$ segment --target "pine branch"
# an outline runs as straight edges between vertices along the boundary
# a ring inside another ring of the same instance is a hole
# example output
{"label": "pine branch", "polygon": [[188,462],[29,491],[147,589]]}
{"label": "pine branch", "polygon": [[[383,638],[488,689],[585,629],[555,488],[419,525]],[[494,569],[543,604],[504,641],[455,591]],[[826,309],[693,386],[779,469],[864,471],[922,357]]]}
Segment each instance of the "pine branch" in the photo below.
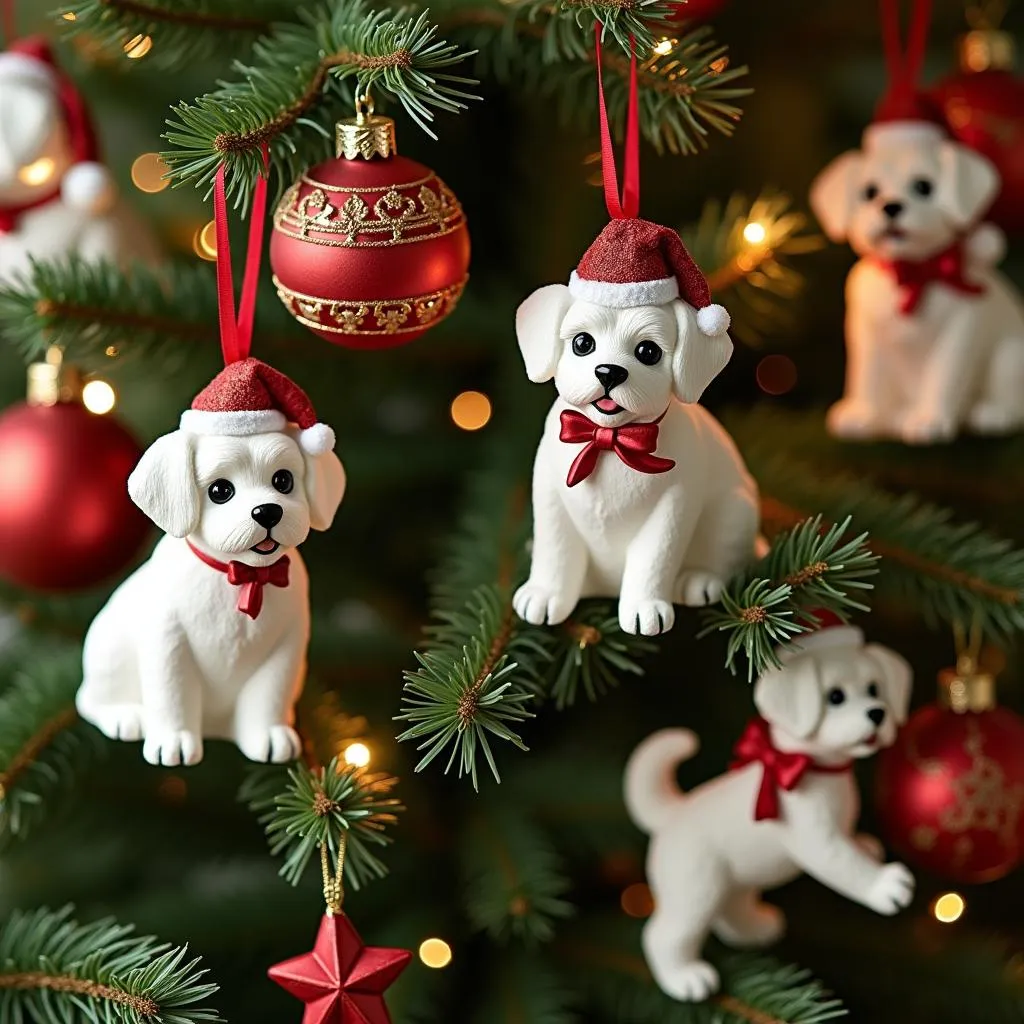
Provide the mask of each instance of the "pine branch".
{"label": "pine branch", "polygon": [[325,843],[335,857],[345,836],[344,874],[347,884],[357,890],[374,878],[383,878],[388,869],[370,848],[387,846],[393,839],[384,830],[397,822],[396,813],[403,809],[398,801],[388,795],[398,780],[393,777],[342,764],[336,758],[325,768],[313,769],[295,764],[287,769],[261,766],[251,770],[238,795],[259,818],[266,831],[272,855],[285,855],[280,873],[291,885],[297,885],[314,854]]}
{"label": "pine branch", "polygon": [[16,668],[10,685],[0,696],[0,842],[25,838],[33,826],[39,823],[59,794],[83,768],[94,747],[94,732],[80,721],[75,710],[75,694],[81,679],[81,654],[76,651],[54,656],[34,657],[31,663]]}
{"label": "pine branch", "polygon": [[459,853],[464,881],[463,890],[467,916],[475,929],[487,932],[493,939],[504,941],[511,937],[533,942],[547,942],[554,936],[554,920],[570,916],[573,906],[561,897],[570,888],[561,860],[548,838],[527,818],[511,808],[480,811],[462,830]]}
{"label": "pine branch", "polygon": [[199,958],[185,962],[186,948],[172,948],[151,937],[134,937],[132,927],[118,924],[109,919],[83,925],[71,919],[72,907],[57,911],[15,912],[0,930],[0,1020],[15,1022],[26,1020],[42,1024],[73,1024],[84,1019],[99,1024],[196,1024],[221,1020],[213,1010],[200,1005],[218,990],[216,985],[202,980],[207,971],[199,968]]}
{"label": "pine branch", "polygon": [[453,114],[466,108],[466,101],[476,97],[464,89],[477,83],[447,71],[470,55],[436,38],[437,30],[426,15],[369,9],[363,0],[330,0],[312,11],[299,11],[299,24],[276,25],[271,34],[256,42],[250,64],[235,64],[243,80],[227,83],[191,104],[180,103],[164,137],[176,148],[164,155],[178,183],[191,182],[207,191],[221,162],[229,164],[228,192],[237,205],[245,206],[262,165],[262,148],[266,143],[283,182],[291,182],[302,169],[327,154],[337,118],[353,116],[355,95],[371,91],[376,98],[394,99],[429,136],[437,138],[429,125],[436,109]]}
{"label": "pine branch", "polygon": [[726,665],[734,673],[737,655],[742,651],[748,662],[748,681],[779,662],[774,647],[816,627],[815,610],[828,611],[845,619],[850,612],[868,610],[853,594],[873,588],[866,578],[878,573],[879,556],[869,550],[866,533],[849,539],[850,518],[825,530],[820,516],[799,523],[776,537],[769,552],[758,563],[732,580],[723,594],[720,607],[706,610],[702,616],[706,624],[701,636],[716,632],[728,634]]}
{"label": "pine branch", "polygon": [[503,950],[484,975],[485,983],[474,987],[478,1001],[471,1018],[472,1024],[575,1024],[579,1019],[571,1010],[572,1000],[567,986],[551,968],[546,956],[542,954]]}

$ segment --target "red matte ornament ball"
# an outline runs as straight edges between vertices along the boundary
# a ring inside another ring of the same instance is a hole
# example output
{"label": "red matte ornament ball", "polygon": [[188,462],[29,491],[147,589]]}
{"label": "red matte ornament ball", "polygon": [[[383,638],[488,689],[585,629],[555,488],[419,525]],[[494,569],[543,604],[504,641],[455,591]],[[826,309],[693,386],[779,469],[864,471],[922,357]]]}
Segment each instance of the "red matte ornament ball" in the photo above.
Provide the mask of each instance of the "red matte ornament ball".
{"label": "red matte ornament ball", "polygon": [[702,22],[714,18],[727,6],[728,0],[687,0],[687,2],[673,4],[674,12],[671,20],[680,22],[691,21]]}
{"label": "red matte ornament ball", "polygon": [[131,562],[148,533],[151,524],[128,496],[127,479],[142,453],[137,442],[116,419],[91,413],[78,401],[46,405],[18,403],[0,414],[0,525],[0,578],[22,587],[48,591],[71,591],[93,586],[120,572]]}
{"label": "red matte ornament ball", "polygon": [[984,711],[959,713],[937,704],[918,709],[901,730],[895,745],[881,754],[877,779],[878,808],[884,832],[895,849],[911,864],[957,883],[980,883],[1002,878],[1024,860],[1024,720],[1007,708],[994,707]]}

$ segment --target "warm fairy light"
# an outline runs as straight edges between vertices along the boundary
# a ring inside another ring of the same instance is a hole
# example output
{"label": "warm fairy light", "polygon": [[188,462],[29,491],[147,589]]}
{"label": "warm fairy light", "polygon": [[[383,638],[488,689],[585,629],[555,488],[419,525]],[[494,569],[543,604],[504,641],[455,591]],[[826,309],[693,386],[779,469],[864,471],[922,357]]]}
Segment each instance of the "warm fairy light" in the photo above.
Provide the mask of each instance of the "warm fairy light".
{"label": "warm fairy light", "polygon": [[621,907],[628,916],[636,918],[645,918],[650,916],[654,909],[653,897],[649,886],[644,883],[634,883],[623,890],[620,900]]}
{"label": "warm fairy light", "polygon": [[761,222],[753,221],[745,225],[743,232],[743,237],[746,242],[752,245],[760,245],[767,239],[767,229]]}
{"label": "warm fairy light", "polygon": [[652,51],[655,55],[662,56],[669,54],[672,50],[673,46],[673,40],[667,37],[662,39],[653,47]]}
{"label": "warm fairy light", "polygon": [[77,15],[72,11],[67,11],[62,14],[62,18],[66,21],[73,22],[77,20]]}
{"label": "warm fairy light", "polygon": [[126,42],[123,47],[126,56],[130,59],[140,59],[150,52],[153,44],[153,39],[148,35],[138,34]]}
{"label": "warm fairy light", "polygon": [[168,167],[159,154],[151,152],[140,155],[133,163],[131,169],[131,177],[134,184],[139,190],[148,193],[157,193],[167,188],[171,182],[165,177]]}
{"label": "warm fairy light", "polygon": [[453,956],[450,944],[439,938],[428,938],[422,942],[419,948],[419,958],[426,966],[437,969],[444,968],[451,962]]}
{"label": "warm fairy light", "polygon": [[465,391],[456,396],[451,404],[450,411],[451,418],[458,428],[468,431],[479,430],[487,424],[491,418],[492,408],[490,400],[485,394],[475,391]]}
{"label": "warm fairy light", "polygon": [[796,365],[790,357],[782,354],[774,354],[763,357],[756,368],[756,380],[761,390],[767,394],[776,396],[784,394],[790,391],[795,387],[798,377]]}
{"label": "warm fairy light", "polygon": [[25,185],[36,186],[43,184],[52,178],[56,167],[54,159],[47,157],[41,157],[33,162],[19,168],[17,173],[20,181]]}
{"label": "warm fairy light", "polygon": [[195,232],[193,239],[193,251],[201,258],[208,261],[215,261],[217,256],[216,231],[214,221],[211,220]]}
{"label": "warm fairy light", "polygon": [[709,68],[713,74],[721,74],[729,67],[729,56],[723,56],[710,63]]}
{"label": "warm fairy light", "polygon": [[105,350],[105,355],[110,358],[116,358],[119,354],[119,349],[114,345],[108,345]]}
{"label": "warm fairy light", "polygon": [[954,892],[948,892],[937,897],[932,906],[933,915],[940,923],[953,923],[961,917],[966,907],[965,899],[959,894]]}
{"label": "warm fairy light", "polygon": [[345,762],[349,765],[356,767],[366,767],[370,761],[370,750],[366,744],[359,742],[355,742],[346,747],[343,754]]}
{"label": "warm fairy light", "polygon": [[87,382],[84,386],[82,392],[82,401],[88,411],[101,415],[110,412],[116,404],[116,394],[112,386],[104,380],[95,379]]}

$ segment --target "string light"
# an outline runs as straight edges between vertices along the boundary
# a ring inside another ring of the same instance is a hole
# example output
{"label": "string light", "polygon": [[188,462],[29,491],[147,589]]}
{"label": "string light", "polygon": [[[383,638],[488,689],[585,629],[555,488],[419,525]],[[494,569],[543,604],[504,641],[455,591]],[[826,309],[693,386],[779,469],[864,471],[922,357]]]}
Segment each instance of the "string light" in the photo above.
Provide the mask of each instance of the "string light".
{"label": "string light", "polygon": [[422,942],[419,948],[419,956],[424,965],[431,968],[440,969],[446,967],[451,961],[453,956],[450,944],[439,938],[428,938]]}
{"label": "string light", "polygon": [[937,897],[932,906],[932,912],[937,921],[944,923],[953,923],[961,917],[966,908],[966,902],[960,894],[953,892],[948,892]]}
{"label": "string light", "polygon": [[623,890],[620,900],[621,907],[628,916],[636,918],[645,918],[651,915],[654,909],[653,897],[649,886],[644,883],[634,883]]}
{"label": "string light", "polygon": [[756,379],[759,387],[767,394],[776,396],[784,394],[792,390],[796,385],[798,378],[797,368],[793,360],[788,356],[780,354],[765,356],[759,363],[756,370]]}
{"label": "string light", "polygon": [[19,179],[24,185],[37,186],[46,183],[53,175],[56,167],[54,159],[48,157],[41,157],[33,162],[19,168],[17,173]]}
{"label": "string light", "polygon": [[665,37],[658,42],[652,49],[652,53],[659,56],[664,56],[668,54],[672,51],[674,43],[672,39]]}
{"label": "string light", "polygon": [[763,224],[757,221],[751,221],[744,226],[743,237],[746,242],[752,245],[759,245],[765,242],[767,235],[767,229]]}
{"label": "string light", "polygon": [[138,34],[126,42],[123,47],[126,56],[130,59],[140,59],[150,52],[153,44],[153,39],[148,35]]}
{"label": "string light", "polygon": [[109,383],[100,379],[92,379],[85,384],[82,391],[82,401],[88,411],[98,415],[106,414],[112,410],[116,403],[116,393]]}
{"label": "string light", "polygon": [[355,742],[346,747],[343,754],[346,763],[355,767],[365,767],[369,764],[371,755],[367,745],[360,742]]}
{"label": "string light", "polygon": [[211,220],[195,232],[193,239],[193,251],[201,258],[208,261],[216,261],[217,256],[216,233],[214,221]]}
{"label": "string light", "polygon": [[73,22],[77,20],[77,16],[75,12],[71,11],[67,11],[62,14],[62,19],[69,22]]}
{"label": "string light", "polygon": [[492,412],[491,402],[485,394],[475,391],[465,391],[456,396],[451,404],[450,411],[451,418],[458,428],[468,431],[475,431],[481,429],[489,422]]}
{"label": "string light", "polygon": [[134,185],[141,191],[148,193],[157,193],[162,191],[170,185],[170,181],[164,176],[169,168],[158,153],[144,153],[135,160],[131,167],[131,177]]}

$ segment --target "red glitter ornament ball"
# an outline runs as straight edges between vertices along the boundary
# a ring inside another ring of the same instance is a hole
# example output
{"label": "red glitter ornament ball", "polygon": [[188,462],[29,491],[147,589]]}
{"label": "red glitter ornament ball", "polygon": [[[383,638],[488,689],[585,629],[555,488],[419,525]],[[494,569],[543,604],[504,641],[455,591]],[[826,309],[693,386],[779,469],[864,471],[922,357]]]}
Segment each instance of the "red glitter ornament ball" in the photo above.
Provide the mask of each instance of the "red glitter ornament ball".
{"label": "red glitter ornament ball", "polygon": [[394,122],[365,110],[359,117],[337,124],[338,157],[308,170],[285,192],[274,214],[270,259],[279,296],[296,320],[330,342],[356,348],[379,349],[410,342],[451,313],[466,284],[471,246],[465,218],[457,198],[430,168],[395,153]]}
{"label": "red glitter ornament ball", "polygon": [[86,588],[99,583],[125,568],[139,549],[151,525],[129,498],[126,480],[142,453],[136,441],[114,418],[92,414],[78,401],[63,401],[53,405],[18,403],[0,416],[0,508],[0,577],[19,586],[47,591],[66,591]]}
{"label": "red glitter ornament ball", "polygon": [[991,677],[980,673],[949,670],[940,678],[945,692],[953,697],[918,710],[901,730],[895,745],[881,754],[877,779],[879,812],[887,838],[909,863],[952,881],[964,883],[988,882],[1005,876],[1024,860],[1024,721],[1012,711],[993,705]]}

